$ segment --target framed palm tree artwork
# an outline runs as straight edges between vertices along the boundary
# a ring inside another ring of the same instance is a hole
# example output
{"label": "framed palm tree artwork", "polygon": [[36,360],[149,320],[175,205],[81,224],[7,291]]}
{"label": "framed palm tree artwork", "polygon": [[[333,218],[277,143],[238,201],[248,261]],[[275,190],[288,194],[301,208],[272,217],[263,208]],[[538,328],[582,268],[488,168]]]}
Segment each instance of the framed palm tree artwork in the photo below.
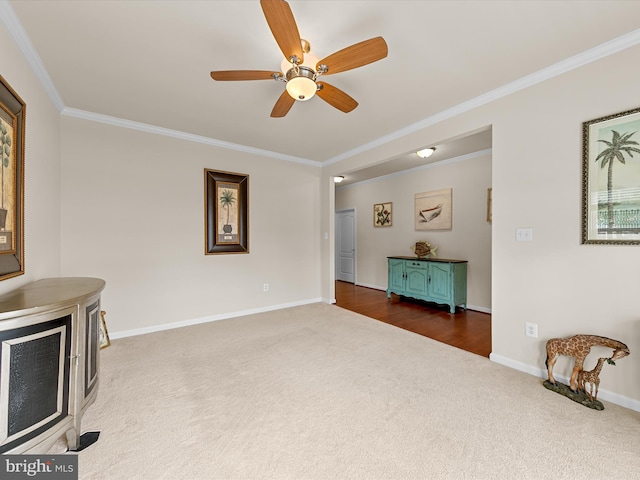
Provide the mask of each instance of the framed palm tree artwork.
{"label": "framed palm tree artwork", "polygon": [[23,232],[24,222],[24,204],[23,206],[25,118],[26,105],[1,75],[0,78],[0,226],[0,280],[10,278],[24,273],[24,236]]}
{"label": "framed palm tree artwork", "polygon": [[248,234],[248,191],[249,175],[205,169],[205,254],[249,253]]}
{"label": "framed palm tree artwork", "polygon": [[583,123],[582,233],[582,244],[615,244],[640,245],[640,108],[588,121]]}

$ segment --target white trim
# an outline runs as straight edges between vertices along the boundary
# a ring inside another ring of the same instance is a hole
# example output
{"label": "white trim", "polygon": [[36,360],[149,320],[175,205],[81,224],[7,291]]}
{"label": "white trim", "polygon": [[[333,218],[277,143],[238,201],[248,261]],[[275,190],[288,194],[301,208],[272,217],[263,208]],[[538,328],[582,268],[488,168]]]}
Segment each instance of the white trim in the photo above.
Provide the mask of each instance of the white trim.
{"label": "white trim", "polygon": [[8,0],[0,0],[0,20],[2,21],[35,74],[43,86],[58,112],[62,112],[64,107],[64,103],[53,83],[39,56],[22,25],[10,4]]}
{"label": "white trim", "polygon": [[[536,367],[493,353],[490,353],[490,360],[494,362],[546,380],[548,377],[547,370]],[[600,389],[598,393],[598,398],[629,409],[640,412],[640,401],[614,393],[608,390]],[[554,377],[561,382],[568,384],[570,378],[554,374]]]}
{"label": "white trim", "polygon": [[44,87],[53,103],[61,114],[97,121],[148,132],[216,146],[314,166],[326,166],[367,151],[471,110],[594,61],[616,53],[640,43],[640,29],[635,30],[512,82],[429,117],[324,161],[319,162],[200,136],[102,115],[69,108],[65,106],[42,62],[8,0],[0,0],[0,18]]}
{"label": "white trim", "polygon": [[[492,312],[491,308],[482,307],[471,305],[467,305],[466,309],[469,310],[477,311],[483,313],[491,314]],[[375,285],[366,284],[364,283],[356,282],[355,285],[382,291],[386,293],[386,288]]]}
{"label": "white trim", "polygon": [[228,319],[287,308],[317,303],[323,300],[319,298],[300,301],[260,308],[251,309],[204,317],[182,321],[130,330],[112,333],[109,334],[111,340],[141,335],[163,331],[206,323],[221,320]]}
{"label": "white trim", "polygon": [[467,305],[467,310],[471,310],[476,311],[481,313],[492,314],[492,309],[490,308],[472,305]]}
{"label": "white trim", "polygon": [[561,61],[507,84],[417,122],[370,142],[343,153],[325,161],[323,165],[327,166],[380,146],[415,132],[436,124],[494,101],[582,66],[636,45],[640,43],[640,28],[578,54]]}
{"label": "white trim", "polygon": [[138,122],[66,107],[60,112],[64,116],[73,117],[120,127],[184,140],[196,143],[200,143],[237,151],[273,158],[281,160],[313,166],[321,167],[321,162],[306,159],[261,149],[238,144],[203,136],[188,133]]}
{"label": "white trim", "polygon": [[356,182],[341,186],[336,186],[336,190],[348,189],[356,186],[360,186],[369,183],[380,181],[394,177],[405,175],[432,168],[440,167],[454,163],[468,160],[488,155],[492,155],[492,148],[486,149],[450,158],[443,160],[422,165],[408,169],[369,179],[358,182]]}
{"label": "white trim", "polygon": [[382,287],[380,286],[374,285],[358,282],[356,282],[355,285],[357,286],[361,286],[367,288],[384,291],[386,292],[386,287]]}

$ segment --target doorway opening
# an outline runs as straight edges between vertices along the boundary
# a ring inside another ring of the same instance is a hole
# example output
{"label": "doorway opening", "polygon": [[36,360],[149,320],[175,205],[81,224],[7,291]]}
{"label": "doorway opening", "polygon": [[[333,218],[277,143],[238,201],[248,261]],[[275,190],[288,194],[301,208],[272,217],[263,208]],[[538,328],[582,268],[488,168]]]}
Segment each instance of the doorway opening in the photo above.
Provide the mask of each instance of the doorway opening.
{"label": "doorway opening", "polygon": [[447,306],[439,306],[408,298],[402,298],[394,294],[388,299],[385,291],[364,287],[341,281],[335,281],[336,306],[359,313],[373,319],[387,323],[441,342],[488,358],[491,352],[491,314],[457,308],[455,314],[450,314]]}

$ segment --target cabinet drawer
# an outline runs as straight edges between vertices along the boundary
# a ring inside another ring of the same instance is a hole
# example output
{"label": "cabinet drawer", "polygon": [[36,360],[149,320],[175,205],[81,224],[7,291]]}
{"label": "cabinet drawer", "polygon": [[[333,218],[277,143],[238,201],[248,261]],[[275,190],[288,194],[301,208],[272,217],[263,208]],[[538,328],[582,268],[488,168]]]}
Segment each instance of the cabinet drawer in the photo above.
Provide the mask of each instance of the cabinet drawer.
{"label": "cabinet drawer", "polygon": [[417,261],[406,261],[405,264],[406,268],[418,269],[422,269],[425,270],[429,267],[427,262]]}

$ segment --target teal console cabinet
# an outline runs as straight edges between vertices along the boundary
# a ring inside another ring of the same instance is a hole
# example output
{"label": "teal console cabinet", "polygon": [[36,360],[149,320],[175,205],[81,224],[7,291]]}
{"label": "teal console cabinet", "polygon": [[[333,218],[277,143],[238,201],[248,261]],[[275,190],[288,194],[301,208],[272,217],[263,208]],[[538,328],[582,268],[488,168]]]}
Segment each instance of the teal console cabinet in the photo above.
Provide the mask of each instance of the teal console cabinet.
{"label": "teal console cabinet", "polygon": [[390,298],[392,293],[425,301],[449,305],[451,314],[455,312],[456,306],[461,306],[466,309],[467,305],[466,295],[467,285],[467,261],[436,258],[422,258],[397,256],[398,257],[388,257],[388,279],[387,298]]}

